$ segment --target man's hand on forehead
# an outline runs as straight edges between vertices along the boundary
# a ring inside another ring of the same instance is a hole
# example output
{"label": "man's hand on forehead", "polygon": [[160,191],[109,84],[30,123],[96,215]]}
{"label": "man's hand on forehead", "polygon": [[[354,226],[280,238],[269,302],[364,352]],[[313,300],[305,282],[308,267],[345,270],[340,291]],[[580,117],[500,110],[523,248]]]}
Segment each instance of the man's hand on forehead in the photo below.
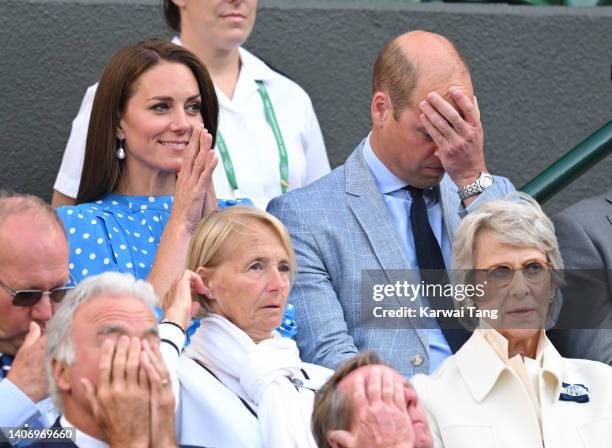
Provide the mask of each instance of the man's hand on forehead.
{"label": "man's hand on forehead", "polygon": [[459,188],[463,187],[475,181],[481,172],[486,172],[486,167],[483,150],[484,135],[480,119],[480,113],[476,97],[469,98],[458,87],[450,87],[449,92],[449,99],[456,104],[456,108],[437,92],[430,92],[426,99],[420,102],[419,107],[421,113],[420,118],[423,125],[437,146],[436,155],[440,160],[444,169]]}

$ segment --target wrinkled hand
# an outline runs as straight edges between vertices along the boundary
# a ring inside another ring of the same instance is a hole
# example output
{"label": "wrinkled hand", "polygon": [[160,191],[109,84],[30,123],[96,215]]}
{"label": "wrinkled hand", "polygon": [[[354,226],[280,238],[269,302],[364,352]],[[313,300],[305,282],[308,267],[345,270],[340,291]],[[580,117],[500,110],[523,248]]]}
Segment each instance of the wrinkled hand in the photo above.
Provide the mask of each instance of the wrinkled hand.
{"label": "wrinkled hand", "polygon": [[184,223],[192,233],[202,218],[204,212],[216,208],[216,200],[212,183],[212,174],[218,162],[218,158],[211,147],[212,137],[204,127],[199,126],[194,128],[188,145],[185,151],[182,165],[177,176],[173,208],[171,218],[177,219]]}
{"label": "wrinkled hand", "polygon": [[328,435],[328,440],[332,446],[346,448],[412,448],[415,437],[405,398],[404,384],[399,381],[394,381],[391,370],[385,370],[383,375],[378,367],[373,367],[367,386],[363,375],[357,373],[353,384],[352,399],[352,409],[357,413],[350,431],[340,430],[331,431]]}
{"label": "wrinkled hand", "polygon": [[42,335],[40,327],[37,323],[31,322],[29,326],[29,331],[22,345],[16,354],[9,372],[7,378],[35,403],[48,396],[48,381],[45,366],[45,348],[46,336]]}
{"label": "wrinkled hand", "polygon": [[421,121],[438,148],[435,154],[440,160],[445,170],[457,186],[461,188],[475,181],[481,172],[487,172],[486,168],[483,150],[484,135],[480,119],[480,113],[476,97],[471,100],[456,87],[451,87],[449,92],[451,99],[457,104],[458,110],[436,92],[430,93],[427,98],[419,104]]}
{"label": "wrinkled hand", "polygon": [[199,309],[199,303],[192,300],[192,293],[205,294],[205,287],[200,276],[189,270],[185,270],[176,282],[172,286],[168,292],[164,295],[162,308],[164,312],[164,320],[169,320],[178,324],[186,331],[192,317],[196,314]]}
{"label": "wrinkled hand", "polygon": [[150,403],[151,397],[147,372],[140,364],[146,364],[146,352],[142,351],[142,341],[138,338],[129,338],[123,334],[117,342],[107,338],[102,345],[99,362],[99,378],[97,390],[88,379],[81,379],[85,392],[86,398],[96,421],[107,437],[107,442],[113,447],[148,448],[150,443]]}
{"label": "wrinkled hand", "polygon": [[175,431],[174,418],[174,408],[175,402],[172,387],[170,383],[170,375],[157,346],[153,349],[145,339],[143,346],[146,355],[144,359],[143,366],[147,374],[150,386],[151,398],[150,406],[151,420],[151,448],[171,448],[177,446],[174,431]]}

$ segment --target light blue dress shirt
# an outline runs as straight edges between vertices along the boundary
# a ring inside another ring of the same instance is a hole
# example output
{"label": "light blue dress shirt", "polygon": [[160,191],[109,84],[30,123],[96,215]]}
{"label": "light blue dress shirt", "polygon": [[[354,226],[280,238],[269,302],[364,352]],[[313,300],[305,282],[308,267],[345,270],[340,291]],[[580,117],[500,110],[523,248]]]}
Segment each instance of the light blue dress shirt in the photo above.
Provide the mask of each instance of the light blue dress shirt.
{"label": "light blue dress shirt", "polygon": [[[372,173],[377,186],[383,197],[391,216],[406,253],[409,268],[418,270],[419,268],[414,247],[414,242],[410,220],[410,210],[412,199],[410,193],[402,188],[407,186],[406,182],[394,175],[376,156],[370,144],[370,135],[363,146],[363,153],[365,161]],[[450,266],[451,256],[451,242],[443,220],[443,215],[439,200],[439,192],[437,187],[423,191],[423,198],[426,204],[429,223],[440,246],[446,267]],[[443,335],[442,331],[438,328],[428,329],[429,353],[429,368],[431,373],[441,364],[444,359],[452,354],[451,350]]]}
{"label": "light blue dress shirt", "polygon": [[[7,379],[0,379],[0,428],[20,428],[27,424],[29,428],[40,429],[51,427],[59,415],[52,403],[51,399],[47,398],[37,403],[35,403],[26,395],[13,383]],[[23,447],[27,446],[33,442],[33,440],[23,440],[13,445],[17,447]]]}

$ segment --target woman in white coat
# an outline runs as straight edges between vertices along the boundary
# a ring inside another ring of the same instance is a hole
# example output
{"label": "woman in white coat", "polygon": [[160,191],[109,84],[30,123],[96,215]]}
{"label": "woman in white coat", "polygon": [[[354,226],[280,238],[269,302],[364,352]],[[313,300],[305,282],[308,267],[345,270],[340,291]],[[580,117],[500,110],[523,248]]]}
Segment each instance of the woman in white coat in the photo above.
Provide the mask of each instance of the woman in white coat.
{"label": "woman in white coat", "polygon": [[453,251],[454,284],[478,284],[482,290],[459,304],[467,322],[475,329],[473,335],[457,353],[449,358],[430,376],[417,375],[411,380],[426,411],[436,447],[455,448],[584,447],[593,448],[612,446],[612,368],[599,362],[562,358],[543,332],[552,322],[558,312],[559,298],[557,291],[562,279],[558,272],[563,266],[552,223],[534,200],[525,195],[516,194],[514,198],[489,202],[465,218],[455,236]]}
{"label": "woman in white coat", "polygon": [[[252,207],[236,206],[231,210],[214,212],[199,224],[190,244],[187,266],[189,270],[168,294],[165,316],[174,322],[165,326],[175,326],[176,338],[164,334],[161,341],[176,346],[175,356],[166,359],[178,399],[178,438],[182,444],[224,447],[301,448],[316,447],[310,427],[310,422],[314,401],[314,393],[333,372],[326,368],[302,362],[295,341],[283,337],[274,329],[279,326],[295,270],[295,258],[288,233],[282,224],[270,214]],[[198,298],[204,316],[186,351],[178,357],[184,340],[177,327],[185,328],[190,318],[192,294]]]}

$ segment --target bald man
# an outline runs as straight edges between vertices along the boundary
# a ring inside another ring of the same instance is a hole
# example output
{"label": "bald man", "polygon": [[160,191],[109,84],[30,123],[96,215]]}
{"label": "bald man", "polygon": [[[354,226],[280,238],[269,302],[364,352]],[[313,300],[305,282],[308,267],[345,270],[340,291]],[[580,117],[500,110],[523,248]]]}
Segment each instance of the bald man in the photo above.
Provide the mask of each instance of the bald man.
{"label": "bald man", "polygon": [[69,287],[68,248],[63,225],[52,208],[40,199],[32,196],[8,194],[0,191],[0,429],[0,442],[3,435],[14,444],[26,447],[31,440],[21,440],[12,429],[23,427],[38,429],[51,426],[58,415],[48,395],[48,385],[44,362],[45,326]]}
{"label": "bald man", "polygon": [[483,151],[483,133],[478,105],[467,66],[457,49],[444,36],[416,30],[393,39],[379,53],[373,69],[371,110],[372,130],[348,158],[345,164],[306,188],[295,190],[272,201],[267,208],[288,227],[293,240],[299,270],[290,297],[295,308],[298,325],[297,341],[303,360],[333,368],[360,351],[373,350],[386,363],[405,376],[431,372],[448,356],[458,350],[468,336],[461,330],[444,326],[435,318],[400,314],[405,304],[418,314],[423,310],[452,307],[449,298],[437,301],[419,294],[409,297],[401,291],[372,295],[376,287],[393,286],[396,280],[408,277],[413,285],[434,283],[430,274],[444,272],[451,259],[451,239],[462,218],[481,203],[504,196],[515,188],[508,180],[488,174]]}

